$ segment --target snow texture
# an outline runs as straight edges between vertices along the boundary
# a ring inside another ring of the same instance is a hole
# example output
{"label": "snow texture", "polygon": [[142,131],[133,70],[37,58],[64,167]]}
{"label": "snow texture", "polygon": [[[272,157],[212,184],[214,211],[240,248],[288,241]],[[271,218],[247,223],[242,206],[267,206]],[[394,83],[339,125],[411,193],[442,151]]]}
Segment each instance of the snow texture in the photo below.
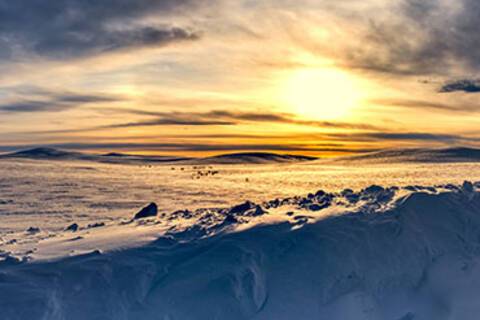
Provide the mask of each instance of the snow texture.
{"label": "snow texture", "polygon": [[[168,320],[181,319],[300,319],[359,320],[476,320],[480,311],[478,299],[480,292],[480,194],[477,183],[466,182],[462,185],[448,185],[432,187],[410,186],[406,188],[373,186],[357,192],[347,189],[336,194],[320,191],[305,196],[277,199],[259,204],[248,201],[230,208],[185,210],[146,219],[125,221],[120,224],[78,228],[77,232],[65,231],[42,248],[41,241],[33,252],[17,255],[4,250],[0,264],[0,318],[5,320],[156,319]],[[105,240],[120,230],[133,232],[132,238],[155,230],[155,239],[143,243],[119,248],[105,246]],[[70,256],[47,258],[49,249],[55,251],[66,246],[87,250]],[[93,244],[99,249],[86,249]]]}

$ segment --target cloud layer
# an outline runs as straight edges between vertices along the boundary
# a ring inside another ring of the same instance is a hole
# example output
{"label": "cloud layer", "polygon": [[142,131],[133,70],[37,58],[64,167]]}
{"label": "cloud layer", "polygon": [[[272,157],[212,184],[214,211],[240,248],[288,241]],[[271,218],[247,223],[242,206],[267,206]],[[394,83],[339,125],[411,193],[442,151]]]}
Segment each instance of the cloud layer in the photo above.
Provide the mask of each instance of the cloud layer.
{"label": "cloud layer", "polygon": [[[477,33],[480,22],[480,5],[477,0],[368,0],[364,1],[268,0],[263,1],[197,0],[0,0],[0,144],[33,143],[79,143],[70,147],[152,148],[161,151],[263,150],[329,152],[351,152],[389,146],[478,144],[476,129],[480,123],[475,116],[480,110],[473,93],[480,93],[480,38]],[[337,108],[343,97],[326,104],[329,80],[340,88],[335,95],[361,95],[344,118],[327,121],[322,108]],[[305,87],[315,88],[289,102],[284,94],[297,74],[310,69],[315,73],[324,69],[333,70],[331,79],[306,79]],[[318,116],[309,118],[300,108],[309,101],[318,102]],[[134,145],[114,138],[125,135],[132,137],[151,136]],[[172,135],[163,145],[157,138],[166,133]],[[145,50],[167,46],[172,46],[164,50]],[[188,132],[192,139],[182,138]]]}
{"label": "cloud layer", "polygon": [[175,26],[167,22],[161,25],[155,24],[140,24],[142,17],[153,14],[160,16],[174,13],[179,10],[186,10],[197,5],[195,1],[183,0],[112,0],[90,1],[52,0],[37,1],[23,0],[14,1],[6,0],[0,0],[0,57],[14,59],[22,56],[34,54],[50,58],[62,59],[96,54],[107,51],[148,46],[161,46],[180,41],[197,40],[200,34],[190,28]]}
{"label": "cloud layer", "polygon": [[440,88],[439,92],[445,93],[456,92],[476,93],[480,93],[480,80],[464,79],[462,80],[450,81],[445,84]]}
{"label": "cloud layer", "polygon": [[341,10],[334,6],[339,12],[346,12],[345,16],[357,25],[357,39],[353,39],[346,49],[336,53],[343,58],[345,63],[351,67],[382,73],[401,75],[424,75],[449,76],[453,73],[460,73],[470,71],[476,72],[480,71],[480,39],[478,35],[478,26],[480,22],[480,6],[477,0],[444,1],[440,0],[399,0],[389,2],[377,7],[372,3],[366,5],[363,11],[352,5],[348,6],[343,5]]}
{"label": "cloud layer", "polygon": [[32,96],[28,95],[24,98],[16,99],[9,102],[0,103],[0,113],[7,113],[11,114],[24,113],[51,112],[59,112],[69,110],[83,105],[92,104],[114,102],[120,99],[114,96],[104,95],[82,94],[65,92],[61,93],[37,90],[36,94]]}
{"label": "cloud layer", "polygon": [[[155,112],[130,109],[108,108],[101,108],[102,113],[108,112],[114,114],[132,114],[152,117],[152,119],[141,120],[94,127],[74,131],[92,131],[104,129],[132,128],[137,127],[170,126],[233,126],[248,123],[257,123],[293,125],[331,129],[370,130],[380,130],[380,128],[371,124],[365,123],[353,123],[337,121],[304,120],[297,117],[293,114],[287,113],[270,113],[220,110],[216,110],[201,112],[179,112],[175,111],[167,112]],[[64,131],[69,133],[69,130]]]}

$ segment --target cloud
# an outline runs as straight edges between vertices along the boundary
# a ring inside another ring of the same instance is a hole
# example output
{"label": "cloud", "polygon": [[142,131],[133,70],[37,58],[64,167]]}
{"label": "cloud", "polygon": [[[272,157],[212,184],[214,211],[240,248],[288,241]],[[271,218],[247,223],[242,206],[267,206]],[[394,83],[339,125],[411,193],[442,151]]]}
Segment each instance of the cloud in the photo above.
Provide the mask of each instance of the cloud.
{"label": "cloud", "polygon": [[475,93],[479,93],[480,91],[480,80],[462,79],[464,80],[459,80],[448,82],[441,87],[439,91],[440,92],[445,93],[458,92]]}
{"label": "cloud", "polygon": [[192,112],[188,113],[180,112],[155,112],[131,109],[109,108],[103,108],[102,112],[108,111],[118,113],[129,113],[139,115],[154,116],[156,119],[116,124],[100,127],[98,127],[103,129],[112,128],[172,125],[235,125],[247,122],[254,123],[259,122],[296,125],[326,128],[330,128],[360,130],[378,130],[381,128],[369,124],[326,121],[307,120],[301,119],[292,114],[286,113],[243,112],[239,111],[216,110],[203,112]]}
{"label": "cloud", "polygon": [[419,132],[365,132],[367,133],[337,134],[327,134],[327,137],[339,139],[347,139],[348,141],[365,142],[373,142],[404,141],[415,141],[438,142],[446,143],[467,142],[480,142],[480,138],[474,137],[468,137],[460,135],[427,133]]}
{"label": "cloud", "polygon": [[457,135],[441,134],[406,132],[408,133],[372,133],[361,135],[365,137],[382,140],[403,140],[438,141],[450,142],[453,141],[464,140],[465,138],[461,136]]}
{"label": "cloud", "polygon": [[464,113],[474,113],[480,111],[480,105],[474,104],[459,103],[453,104],[430,101],[411,99],[373,99],[369,102],[383,106],[388,106],[405,108],[419,110],[423,109],[447,112]]}
{"label": "cloud", "polygon": [[118,101],[118,97],[106,95],[79,94],[75,93],[57,93],[33,89],[35,90],[34,99],[30,97],[26,98],[22,98],[0,104],[0,113],[8,113],[12,114],[19,113],[50,112],[59,112],[64,111],[83,105],[95,103],[102,103]]}
{"label": "cloud", "polygon": [[117,128],[142,127],[149,126],[201,126],[224,125],[235,125],[236,123],[231,121],[211,120],[199,120],[184,118],[168,117],[151,120],[141,121],[116,124],[106,126],[98,127],[98,129]]}
{"label": "cloud", "polygon": [[26,54],[35,54],[50,58],[67,58],[91,55],[114,50],[152,46],[162,46],[175,42],[197,40],[200,34],[190,28],[177,26],[171,23],[153,24],[141,23],[144,16],[155,14],[166,19],[168,15],[196,7],[200,1],[186,0],[113,0],[91,1],[50,0],[40,1],[18,0],[16,1],[0,0],[0,56],[13,58]]}
{"label": "cloud", "polygon": [[[343,8],[348,19],[347,23],[355,25],[355,37],[341,50],[335,51],[336,57],[340,57],[343,63],[352,68],[357,68],[375,72],[399,75],[426,75],[449,76],[453,73],[479,71],[480,67],[480,39],[478,35],[478,25],[480,25],[480,7],[477,0],[440,1],[436,0],[401,0],[389,2],[385,5],[376,7],[373,2],[366,6],[367,10],[360,10],[353,6],[350,10]],[[337,8],[334,15],[341,11]]]}

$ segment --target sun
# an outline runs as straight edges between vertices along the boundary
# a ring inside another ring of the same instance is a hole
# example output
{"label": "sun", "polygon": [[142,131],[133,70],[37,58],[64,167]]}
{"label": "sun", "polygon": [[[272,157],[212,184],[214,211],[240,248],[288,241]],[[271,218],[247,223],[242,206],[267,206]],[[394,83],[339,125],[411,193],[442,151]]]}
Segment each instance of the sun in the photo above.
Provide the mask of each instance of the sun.
{"label": "sun", "polygon": [[349,115],[354,108],[357,107],[362,99],[362,91],[356,80],[351,76],[345,72],[337,69],[327,68],[319,68],[317,69],[305,69],[297,70],[292,74],[288,76],[282,89],[281,95],[283,102],[289,109],[300,115],[307,117],[312,117],[317,119],[332,120],[343,118]]}

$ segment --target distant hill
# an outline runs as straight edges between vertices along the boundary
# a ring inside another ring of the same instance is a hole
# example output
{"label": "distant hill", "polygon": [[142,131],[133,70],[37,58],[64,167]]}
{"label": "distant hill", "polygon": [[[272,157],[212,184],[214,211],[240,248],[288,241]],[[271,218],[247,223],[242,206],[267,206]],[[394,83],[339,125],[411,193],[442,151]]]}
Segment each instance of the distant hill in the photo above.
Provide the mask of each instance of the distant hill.
{"label": "distant hill", "polygon": [[68,151],[52,148],[44,147],[36,148],[0,155],[0,158],[13,158],[37,160],[75,160],[92,161],[108,163],[138,163],[161,162],[171,162],[188,160],[191,158],[166,156],[153,156],[131,155],[119,153],[109,153],[102,155],[91,154]]}
{"label": "distant hill", "polygon": [[41,148],[36,148],[14,152],[8,154],[0,155],[0,157],[5,158],[15,158],[38,159],[60,159],[71,160],[88,157],[89,156],[78,152],[73,152],[56,149],[52,148],[44,147],[39,147]]}
{"label": "distant hill", "polygon": [[38,160],[76,160],[91,161],[107,163],[173,163],[196,164],[255,164],[280,163],[306,161],[316,160],[318,158],[299,155],[283,155],[271,153],[254,152],[252,153],[235,153],[202,158],[172,157],[174,156],[155,156],[133,155],[118,153],[114,152],[101,155],[74,152],[45,147],[41,147],[0,155],[0,158],[12,158]]}
{"label": "distant hill", "polygon": [[318,158],[307,156],[299,155],[281,154],[258,152],[253,152],[249,153],[248,152],[244,153],[236,153],[220,155],[205,158],[195,159],[194,161],[196,162],[212,164],[245,164],[280,163],[293,162],[310,161],[315,160]]}
{"label": "distant hill", "polygon": [[363,162],[376,163],[399,162],[476,162],[480,161],[480,149],[463,147],[456,147],[454,148],[443,148],[439,149],[435,148],[421,148],[399,149],[392,149],[379,151],[355,156],[338,158],[333,161],[337,162]]}
{"label": "distant hill", "polygon": [[98,160],[104,162],[114,163],[137,162],[153,163],[158,162],[172,162],[187,161],[193,158],[182,157],[168,156],[158,156],[136,155],[132,155],[113,152],[114,153],[109,153],[97,156]]}

